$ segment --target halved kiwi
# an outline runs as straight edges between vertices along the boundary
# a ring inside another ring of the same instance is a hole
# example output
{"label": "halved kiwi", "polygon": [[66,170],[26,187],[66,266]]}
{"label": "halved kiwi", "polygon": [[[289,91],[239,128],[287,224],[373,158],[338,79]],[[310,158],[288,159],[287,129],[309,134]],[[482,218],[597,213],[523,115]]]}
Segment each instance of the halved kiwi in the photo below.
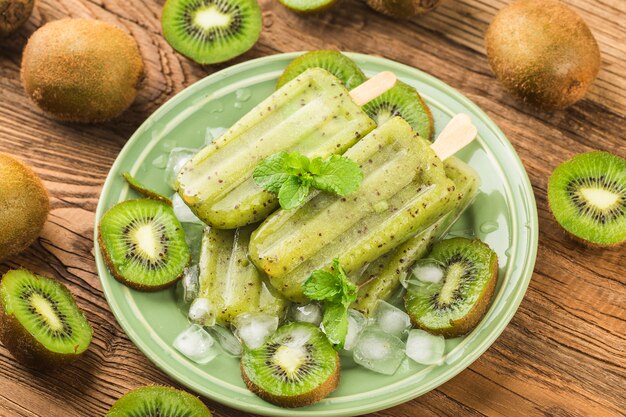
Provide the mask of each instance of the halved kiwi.
{"label": "halved kiwi", "polygon": [[262,27],[262,17],[260,8],[256,0],[167,0],[162,13],[162,29],[167,42],[176,50],[182,54],[200,64],[212,64],[226,61],[242,54],[251,48],[259,38]]}
{"label": "halved kiwi", "polygon": [[432,140],[434,129],[433,117],[429,108],[416,89],[398,80],[392,88],[367,104],[363,108],[366,113],[380,126],[392,117],[399,116],[409,123],[414,130],[422,137],[428,140]]}
{"label": "halved kiwi", "polygon": [[7,271],[0,284],[0,338],[7,349],[21,362],[28,366],[36,368],[50,368],[64,365],[78,358],[90,345],[92,338],[92,329],[67,288],[57,281],[33,274],[25,269]]}
{"label": "halved kiwi", "polygon": [[300,13],[318,13],[326,10],[335,4],[336,0],[279,0],[280,3],[291,10]]}
{"label": "halved kiwi", "polygon": [[570,234],[588,244],[602,246],[616,245],[626,241],[626,159],[606,152],[595,151],[581,154],[558,166],[551,176],[548,185],[548,200],[550,208],[557,222]]}
{"label": "halved kiwi", "polygon": [[287,66],[277,82],[277,88],[279,88],[310,68],[321,68],[326,70],[342,81],[345,87],[350,90],[361,84],[367,79],[358,66],[349,58],[338,51],[330,50],[317,50],[308,52],[295,59]]}
{"label": "halved kiwi", "polygon": [[154,291],[171,286],[183,275],[184,269],[190,261],[190,251],[185,240],[185,236],[182,226],[174,214],[172,207],[163,202],[149,199],[125,201],[114,206],[105,213],[99,224],[99,243],[102,253],[111,272],[118,280],[128,286],[139,290]]}
{"label": "halved kiwi", "polygon": [[480,321],[487,311],[497,282],[498,270],[498,261],[496,253],[486,244],[479,240],[460,237],[437,242],[427,257],[427,261],[442,268],[442,279],[438,282],[414,280],[409,284],[405,298],[405,307],[414,325],[432,333],[450,337],[460,336],[472,330]]}
{"label": "halved kiwi", "polygon": [[108,412],[104,417],[211,417],[212,415],[206,405],[196,397],[184,391],[164,386],[145,386],[133,390],[129,392],[116,401]]}
{"label": "halved kiwi", "polygon": [[143,184],[130,174],[130,172],[123,172],[122,176],[126,181],[131,188],[147,198],[160,201],[172,206],[172,200],[151,189]]}
{"label": "halved kiwi", "polygon": [[338,354],[319,327],[309,323],[289,323],[279,328],[262,347],[252,350],[246,348],[241,360],[241,368],[244,381],[250,390],[268,402],[284,407],[299,407],[316,403],[332,392],[338,386],[340,366]]}

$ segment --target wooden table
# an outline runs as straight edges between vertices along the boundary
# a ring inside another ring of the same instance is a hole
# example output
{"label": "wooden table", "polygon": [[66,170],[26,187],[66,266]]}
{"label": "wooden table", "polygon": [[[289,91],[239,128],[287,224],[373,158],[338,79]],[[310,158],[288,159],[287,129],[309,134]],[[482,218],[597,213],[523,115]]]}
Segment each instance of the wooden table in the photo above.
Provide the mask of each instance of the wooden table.
{"label": "wooden table", "polygon": [[[626,409],[626,253],[624,248],[588,249],[565,237],[546,207],[547,177],[557,164],[577,153],[599,148],[625,157],[626,73],[626,3],[622,0],[568,0],[589,24],[602,50],[602,69],[587,98],[567,110],[550,114],[529,109],[510,97],[496,82],[487,64],[482,37],[492,17],[509,0],[450,0],[433,13],[410,22],[399,22],[375,13],[359,0],[345,0],[325,15],[297,17],[272,0],[263,0],[264,30],[256,47],[235,62],[288,51],[329,48],[379,55],[416,67],[445,81],[482,107],[507,135],[523,161],[532,182],[538,206],[540,229],[539,255],[530,287],[515,317],[497,341],[470,368],[437,389],[410,402],[372,415],[391,416],[489,415],[494,416],[617,416]],[[31,19],[15,36],[0,42],[0,150],[23,158],[41,175],[52,196],[52,210],[40,240],[22,255],[0,266],[0,273],[19,265],[60,280],[70,288],[96,331],[89,352],[75,365],[54,373],[31,372],[18,363],[0,346],[0,416],[102,416],[115,400],[132,388],[153,383],[176,385],[133,345],[116,322],[105,301],[95,267],[92,240],[95,207],[107,172],[126,140],[149,115],[173,95],[204,76],[227,66],[200,67],[174,52],[161,36],[160,13],[164,0],[40,0]],[[120,25],[137,39],[147,68],[147,82],[133,107],[115,122],[91,126],[62,124],[46,119],[28,102],[19,81],[20,55],[29,35],[42,24],[67,16],[96,18]],[[246,415],[214,402],[206,401],[217,417]]]}

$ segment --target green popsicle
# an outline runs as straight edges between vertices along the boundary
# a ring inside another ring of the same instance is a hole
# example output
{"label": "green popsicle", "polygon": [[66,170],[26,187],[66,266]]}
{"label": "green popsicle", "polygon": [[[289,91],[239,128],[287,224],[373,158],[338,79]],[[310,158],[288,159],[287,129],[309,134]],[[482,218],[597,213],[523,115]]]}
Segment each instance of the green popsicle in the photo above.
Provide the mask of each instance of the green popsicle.
{"label": "green popsicle", "polygon": [[415,261],[423,257],[428,251],[432,243],[442,237],[463,212],[471,204],[475,197],[480,183],[478,175],[472,168],[457,158],[451,157],[444,162],[445,174],[455,183],[456,187],[452,194],[452,199],[458,202],[456,208],[427,229],[407,241],[396,249],[382,256],[370,264],[360,278],[361,284],[357,299],[351,307],[368,315],[372,312],[377,300],[386,300],[399,288],[401,279],[407,272]]}
{"label": "green popsicle", "polygon": [[425,140],[416,135],[403,119],[395,117],[362,139],[344,154],[362,166],[364,178],[358,190],[347,197],[339,197],[325,193],[312,193],[305,204],[294,210],[279,210],[266,219],[253,234],[250,243],[250,259],[269,276],[271,284],[288,299],[299,302],[305,301],[300,284],[315,270],[330,267],[333,258],[338,257],[347,274],[357,274],[368,264],[429,227],[452,209],[456,203],[450,198],[455,186],[446,176],[441,162]]}
{"label": "green popsicle", "polygon": [[252,171],[264,158],[281,151],[297,151],[310,158],[323,157],[342,153],[375,127],[375,122],[368,117],[354,101],[338,79],[326,71],[318,68],[311,68],[282,87],[247,114],[215,141],[204,148],[182,168],[177,177],[177,190],[185,202],[200,219],[211,226],[223,229],[235,228],[261,221],[279,206],[274,195],[263,190],[252,179]]}
{"label": "green popsicle", "polygon": [[248,246],[251,233],[255,226],[249,226],[234,230],[221,230],[213,228],[206,228],[203,237],[200,264],[200,296],[208,299],[212,306],[218,324],[227,325],[238,315],[244,313],[265,313],[282,317],[288,303],[266,281],[263,276],[248,259]]}

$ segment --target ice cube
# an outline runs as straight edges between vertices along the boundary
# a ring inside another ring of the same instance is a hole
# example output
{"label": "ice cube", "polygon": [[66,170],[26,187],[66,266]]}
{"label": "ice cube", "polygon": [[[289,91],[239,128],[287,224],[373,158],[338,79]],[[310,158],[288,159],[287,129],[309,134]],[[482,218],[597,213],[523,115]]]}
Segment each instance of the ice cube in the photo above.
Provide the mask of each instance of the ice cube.
{"label": "ice cube", "polygon": [[228,354],[232,356],[239,357],[242,355],[242,347],[240,341],[233,334],[230,330],[218,325],[207,328],[207,330],[218,342],[224,351]]}
{"label": "ice cube", "polygon": [[173,344],[174,348],[191,360],[200,364],[205,364],[211,361],[219,352],[212,336],[200,326],[196,324],[193,324],[177,336]]}
{"label": "ice cube", "polygon": [[188,312],[188,317],[191,322],[198,324],[208,326],[213,326],[216,320],[212,305],[208,299],[203,297],[199,297],[192,302]]}
{"label": "ice cube", "polygon": [[322,311],[321,306],[317,303],[312,302],[304,305],[293,304],[290,309],[290,316],[291,320],[298,322],[307,322],[319,326],[322,320]]}
{"label": "ice cube", "polygon": [[182,199],[178,193],[175,193],[172,197],[172,202],[175,215],[181,223],[190,223],[203,224],[203,222],[197,217],[195,215]]}
{"label": "ice cube", "polygon": [[237,316],[231,323],[234,329],[234,333],[245,345],[251,349],[255,349],[262,346],[269,335],[276,331],[279,322],[278,317],[263,313],[245,313]]}
{"label": "ice cube", "polygon": [[395,336],[400,337],[409,329],[411,328],[411,324],[410,317],[405,312],[382,300],[378,300],[375,306],[373,318],[374,318],[374,324],[384,331]]}
{"label": "ice cube", "polygon": [[394,374],[402,362],[405,357],[405,345],[399,338],[383,331],[379,328],[374,326],[368,326],[362,331],[355,344],[353,350],[353,358],[356,363],[375,372],[388,375]]}
{"label": "ice cube", "polygon": [[406,355],[418,363],[428,365],[437,363],[442,359],[445,349],[445,340],[443,336],[437,336],[420,329],[414,329],[410,331],[406,344]]}
{"label": "ice cube", "polygon": [[362,313],[356,310],[352,309],[348,309],[348,328],[344,344],[344,350],[352,350],[357,339],[363,329],[366,325],[368,320]]}
{"label": "ice cube", "polygon": [[227,129],[223,127],[210,127],[206,129],[205,138],[205,145],[207,145],[211,143],[216,139],[220,137],[221,135],[227,131]]}
{"label": "ice cube", "polygon": [[197,149],[187,148],[175,148],[170,151],[169,158],[167,162],[166,171],[166,183],[173,189],[175,189],[176,179],[179,172],[182,168],[198,151]]}
{"label": "ice cube", "polygon": [[181,282],[183,292],[182,295],[184,303],[190,303],[198,297],[199,285],[199,269],[198,265],[193,265],[185,268]]}
{"label": "ice cube", "polygon": [[444,274],[444,270],[441,265],[437,262],[430,260],[424,260],[422,261],[418,261],[413,268],[412,272],[415,278],[417,278],[419,281],[433,283],[439,283],[443,278]]}

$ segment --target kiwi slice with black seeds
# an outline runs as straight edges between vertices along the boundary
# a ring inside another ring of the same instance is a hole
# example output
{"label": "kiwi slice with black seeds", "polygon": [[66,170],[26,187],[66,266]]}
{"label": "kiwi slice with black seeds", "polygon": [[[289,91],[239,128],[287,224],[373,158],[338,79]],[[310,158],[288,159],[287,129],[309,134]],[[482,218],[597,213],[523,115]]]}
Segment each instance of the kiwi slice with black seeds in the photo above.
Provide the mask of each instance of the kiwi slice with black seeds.
{"label": "kiwi slice with black seeds", "polygon": [[168,198],[153,190],[143,184],[130,174],[130,172],[123,172],[122,176],[128,184],[130,188],[136,191],[145,197],[163,202],[171,206],[173,202]]}
{"label": "kiwi slice with black seeds", "polygon": [[611,246],[626,242],[626,159],[606,152],[595,151],[577,155],[556,168],[548,182],[548,200],[550,208],[557,222],[569,233],[584,243],[600,246]]}
{"label": "kiwi slice with black seeds", "polygon": [[409,123],[414,130],[423,138],[429,140],[433,140],[434,126],[433,118],[429,108],[415,88],[404,83],[398,80],[392,88],[378,97],[366,104],[363,108],[368,115],[380,126],[388,120],[396,116],[399,116]]}
{"label": "kiwi slice with black seeds", "polygon": [[7,271],[0,284],[0,338],[7,349],[21,362],[30,367],[44,369],[65,365],[77,359],[90,345],[92,338],[92,329],[67,288],[57,281],[33,274],[25,269]]}
{"label": "kiwi slice with black seeds", "polygon": [[160,201],[147,199],[125,201],[114,206],[105,213],[99,224],[99,244],[108,267],[116,279],[128,286],[139,290],[154,291],[171,286],[181,277],[190,260],[190,253],[182,226],[176,217],[171,206]]}
{"label": "kiwi slice with black seeds", "polygon": [[211,417],[212,414],[203,402],[196,397],[184,391],[164,386],[145,386],[133,390],[129,392],[116,401],[105,417]]}
{"label": "kiwi slice with black seeds", "polygon": [[241,361],[241,368],[244,381],[250,390],[268,402],[284,407],[299,407],[314,404],[329,395],[338,385],[340,367],[339,356],[320,328],[311,323],[289,323],[279,328],[262,347],[253,350],[245,349]]}
{"label": "kiwi slice with black seeds", "polygon": [[338,51],[330,50],[317,50],[308,52],[295,59],[287,66],[277,82],[277,89],[307,70],[311,68],[322,68],[329,72],[342,81],[345,87],[350,90],[361,84],[367,79],[358,66],[349,58]]}
{"label": "kiwi slice with black seeds", "polygon": [[335,4],[336,0],[279,0],[280,3],[291,10],[300,13],[318,13],[326,10]]}
{"label": "kiwi slice with black seeds", "polygon": [[239,56],[250,49],[258,40],[262,27],[262,17],[260,8],[256,0],[167,0],[162,13],[162,29],[167,42],[176,50],[182,54],[200,64],[211,64],[223,62]]}
{"label": "kiwi slice with black seeds", "polygon": [[475,328],[487,311],[497,282],[498,270],[498,261],[496,253],[485,243],[477,239],[469,239],[460,237],[437,242],[427,257],[429,263],[440,266],[443,278],[438,282],[420,281],[417,276],[408,287],[405,297],[406,310],[415,326],[435,334],[451,337],[463,335]]}

